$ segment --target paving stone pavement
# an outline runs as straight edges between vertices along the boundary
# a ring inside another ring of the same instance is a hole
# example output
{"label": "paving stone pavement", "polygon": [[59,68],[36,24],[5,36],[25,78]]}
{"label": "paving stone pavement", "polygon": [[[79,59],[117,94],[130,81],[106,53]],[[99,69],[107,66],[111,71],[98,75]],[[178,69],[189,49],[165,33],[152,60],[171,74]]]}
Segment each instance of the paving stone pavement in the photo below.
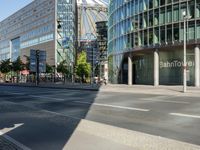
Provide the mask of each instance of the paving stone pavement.
{"label": "paving stone pavement", "polygon": [[0,150],[24,150],[22,149],[8,140],[2,136],[0,136]]}

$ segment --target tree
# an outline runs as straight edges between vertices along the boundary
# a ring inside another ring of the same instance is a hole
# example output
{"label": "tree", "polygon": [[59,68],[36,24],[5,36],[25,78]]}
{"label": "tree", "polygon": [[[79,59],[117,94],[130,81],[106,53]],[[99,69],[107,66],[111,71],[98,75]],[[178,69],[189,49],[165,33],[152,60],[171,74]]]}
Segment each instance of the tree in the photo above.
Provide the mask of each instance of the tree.
{"label": "tree", "polygon": [[5,76],[4,81],[6,77],[6,74],[10,72],[11,70],[11,64],[10,59],[5,59],[7,60],[3,60],[0,65],[0,72],[4,74],[5,74]]}
{"label": "tree", "polygon": [[46,64],[46,73],[53,73],[53,71],[54,71],[52,66],[50,66],[47,62]]}
{"label": "tree", "polygon": [[57,67],[57,71],[58,73],[62,73],[62,74],[64,77],[64,83],[67,75],[68,76],[70,73],[70,72],[67,67],[68,66],[66,60],[63,60],[62,63],[61,61]]}
{"label": "tree", "polygon": [[6,74],[11,71],[11,64],[10,59],[5,59],[7,60],[3,60],[0,65],[0,70],[1,72]]}
{"label": "tree", "polygon": [[88,78],[90,75],[91,71],[91,67],[90,63],[87,63],[87,55],[85,51],[82,51],[78,56],[76,69],[76,73],[81,79],[83,83],[85,79],[83,78]]}
{"label": "tree", "polygon": [[30,70],[30,57],[25,55],[24,56],[26,59],[25,68],[26,70]]}
{"label": "tree", "polygon": [[25,66],[25,65],[20,58],[19,56],[13,63],[12,61],[12,70],[16,72],[17,74],[17,84],[19,80],[19,75],[20,71],[24,70]]}

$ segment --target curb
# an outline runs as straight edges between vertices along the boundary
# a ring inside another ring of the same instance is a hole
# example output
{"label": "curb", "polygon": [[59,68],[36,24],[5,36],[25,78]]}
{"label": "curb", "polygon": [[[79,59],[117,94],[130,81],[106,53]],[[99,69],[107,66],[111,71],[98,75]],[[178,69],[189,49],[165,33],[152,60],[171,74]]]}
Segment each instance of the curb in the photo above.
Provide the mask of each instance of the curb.
{"label": "curb", "polygon": [[42,88],[57,89],[62,89],[75,90],[90,91],[99,91],[100,87],[98,88],[87,88],[81,87],[83,88],[79,87],[66,87],[52,86],[46,86],[38,85],[40,86],[33,85],[29,85],[15,84],[2,84],[1,82],[0,86],[11,86],[26,87],[38,88]]}

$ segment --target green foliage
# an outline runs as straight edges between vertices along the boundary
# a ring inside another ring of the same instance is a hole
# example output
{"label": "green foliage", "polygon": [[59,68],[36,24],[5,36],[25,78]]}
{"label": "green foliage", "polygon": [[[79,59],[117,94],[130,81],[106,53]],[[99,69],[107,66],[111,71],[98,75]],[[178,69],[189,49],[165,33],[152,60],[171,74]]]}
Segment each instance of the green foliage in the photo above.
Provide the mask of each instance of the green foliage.
{"label": "green foliage", "polygon": [[64,75],[68,75],[70,73],[68,69],[68,66],[66,60],[64,60],[61,62],[60,63],[57,67],[57,72],[62,73]]}
{"label": "green foliage", "polygon": [[53,73],[54,69],[53,71],[53,67],[48,64],[46,64],[46,73]]}
{"label": "green foliage", "polygon": [[91,71],[91,67],[90,63],[87,63],[87,55],[85,51],[82,51],[79,55],[77,60],[76,73],[77,75],[83,79],[84,75],[87,79],[90,75]]}
{"label": "green foliage", "polygon": [[20,72],[20,71],[24,70],[25,66],[19,56],[13,63],[12,61],[12,70],[16,72]]}
{"label": "green foliage", "polygon": [[87,63],[87,55],[85,51],[83,51],[78,55],[77,64],[77,65],[85,63]]}
{"label": "green foliage", "polygon": [[6,74],[11,71],[11,64],[10,59],[5,59],[7,60],[3,60],[0,65],[0,71],[5,74]]}
{"label": "green foliage", "polygon": [[19,56],[13,63],[12,61],[12,70],[16,72],[17,74],[17,84],[19,81],[19,72],[25,69],[25,65],[20,58]]}

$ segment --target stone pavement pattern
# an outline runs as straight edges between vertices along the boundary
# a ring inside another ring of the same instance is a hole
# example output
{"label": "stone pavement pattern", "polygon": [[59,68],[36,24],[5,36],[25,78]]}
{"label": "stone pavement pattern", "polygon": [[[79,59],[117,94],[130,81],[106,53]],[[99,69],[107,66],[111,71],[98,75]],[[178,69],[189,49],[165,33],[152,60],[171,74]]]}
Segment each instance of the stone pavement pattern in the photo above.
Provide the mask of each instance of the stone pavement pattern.
{"label": "stone pavement pattern", "polygon": [[0,150],[24,150],[22,149],[8,140],[2,136],[0,136]]}
{"label": "stone pavement pattern", "polygon": [[[200,150],[200,146],[195,145],[166,138],[151,135],[135,131],[128,130],[95,122],[84,120],[82,120],[68,143],[65,148],[65,150],[95,150],[95,147],[99,149],[99,150],[103,149],[114,150]],[[77,141],[82,141],[78,143],[77,145]],[[114,146],[119,146],[118,148]],[[100,147],[97,146],[99,145]],[[103,145],[104,147],[101,146]]]}

